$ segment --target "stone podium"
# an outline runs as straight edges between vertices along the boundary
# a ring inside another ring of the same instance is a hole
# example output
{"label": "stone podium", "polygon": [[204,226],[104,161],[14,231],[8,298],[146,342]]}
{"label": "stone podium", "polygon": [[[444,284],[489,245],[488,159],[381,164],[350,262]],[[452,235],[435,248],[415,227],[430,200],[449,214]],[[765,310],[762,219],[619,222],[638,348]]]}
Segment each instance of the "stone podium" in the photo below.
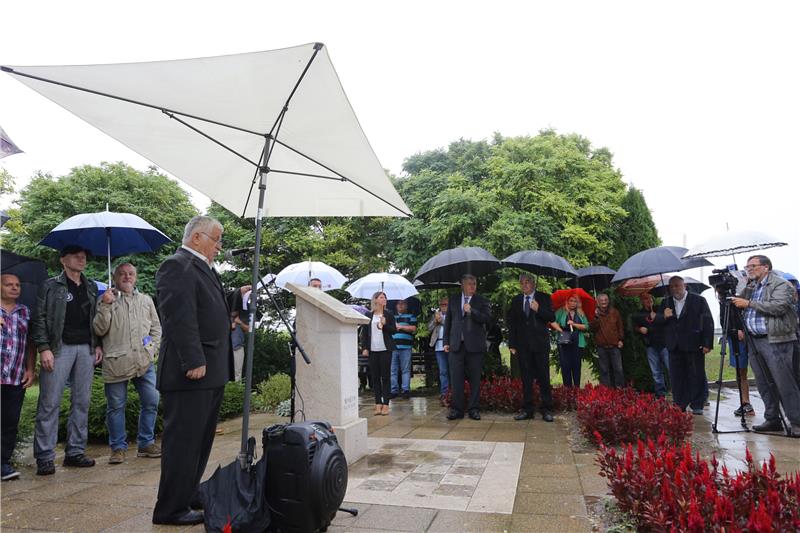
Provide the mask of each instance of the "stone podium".
{"label": "stone podium", "polygon": [[298,350],[296,357],[297,409],[302,407],[306,420],[319,420],[331,423],[349,464],[353,463],[367,454],[367,419],[359,418],[358,395],[358,347],[357,330],[359,325],[370,323],[367,318],[319,289],[291,284],[287,284],[287,288],[296,295],[296,327],[298,340],[311,360],[311,364],[306,364]]}

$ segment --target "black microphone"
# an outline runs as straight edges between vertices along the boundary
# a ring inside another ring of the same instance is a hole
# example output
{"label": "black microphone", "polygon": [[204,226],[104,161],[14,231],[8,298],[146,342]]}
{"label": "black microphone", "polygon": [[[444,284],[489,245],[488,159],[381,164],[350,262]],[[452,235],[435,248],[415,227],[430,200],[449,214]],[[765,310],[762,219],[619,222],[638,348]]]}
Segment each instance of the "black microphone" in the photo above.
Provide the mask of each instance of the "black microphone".
{"label": "black microphone", "polygon": [[255,247],[246,247],[248,248],[243,248],[227,250],[224,253],[224,257],[226,261],[230,261],[233,257],[253,252],[255,249]]}

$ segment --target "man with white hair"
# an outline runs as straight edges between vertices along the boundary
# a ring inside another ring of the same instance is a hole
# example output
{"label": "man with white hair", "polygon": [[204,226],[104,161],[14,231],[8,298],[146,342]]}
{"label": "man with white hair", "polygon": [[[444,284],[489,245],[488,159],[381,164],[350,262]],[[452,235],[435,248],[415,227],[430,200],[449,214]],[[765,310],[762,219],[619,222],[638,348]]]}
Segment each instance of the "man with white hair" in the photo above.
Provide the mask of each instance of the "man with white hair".
{"label": "man with white hair", "polygon": [[[231,381],[234,375],[234,362],[230,334],[230,311],[226,294],[214,266],[214,258],[222,249],[223,226],[216,220],[206,216],[195,216],[186,226],[181,247],[161,265],[156,275],[156,284],[163,331],[159,358],[157,382],[164,408],[164,429],[162,437],[161,475],[157,500],[153,515],[153,524],[189,525],[203,523],[203,514],[190,507],[199,507],[197,492],[213,443],[219,410],[226,382]],[[251,287],[241,287],[240,292],[245,293]]]}

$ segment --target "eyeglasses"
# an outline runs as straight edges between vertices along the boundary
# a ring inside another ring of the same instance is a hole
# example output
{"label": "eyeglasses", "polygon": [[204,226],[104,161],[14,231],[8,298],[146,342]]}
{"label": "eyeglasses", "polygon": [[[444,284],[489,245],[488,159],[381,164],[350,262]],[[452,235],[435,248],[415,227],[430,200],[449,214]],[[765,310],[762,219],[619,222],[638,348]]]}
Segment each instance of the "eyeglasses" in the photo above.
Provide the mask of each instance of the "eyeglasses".
{"label": "eyeglasses", "polygon": [[756,268],[756,267],[765,266],[762,264],[749,264],[744,267],[746,271],[747,270],[752,270]]}
{"label": "eyeglasses", "polygon": [[216,245],[217,245],[221,248],[223,247],[223,243],[222,236],[221,234],[217,240],[207,233],[202,231],[198,233],[200,233],[204,235],[210,239],[210,240],[214,241]]}

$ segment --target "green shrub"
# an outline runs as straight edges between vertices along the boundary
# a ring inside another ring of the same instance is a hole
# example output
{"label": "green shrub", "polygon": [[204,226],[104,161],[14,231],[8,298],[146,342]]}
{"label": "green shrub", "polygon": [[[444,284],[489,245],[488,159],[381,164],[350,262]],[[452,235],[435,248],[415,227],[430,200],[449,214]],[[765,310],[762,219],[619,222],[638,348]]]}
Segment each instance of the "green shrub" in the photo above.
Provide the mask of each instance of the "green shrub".
{"label": "green shrub", "polygon": [[277,373],[289,374],[290,369],[290,354],[288,346],[291,337],[284,331],[278,331],[265,328],[258,328],[255,334],[255,340],[252,383],[260,383]]}
{"label": "green shrub", "polygon": [[289,399],[291,391],[291,383],[289,375],[279,373],[271,376],[268,380],[260,382],[254,395],[254,405],[261,410],[271,411],[277,407],[282,401]]}
{"label": "green shrub", "polygon": [[225,386],[224,394],[219,413],[219,419],[223,420],[236,417],[242,415],[243,411],[244,395],[244,388],[245,386],[243,382],[228,382]]}

